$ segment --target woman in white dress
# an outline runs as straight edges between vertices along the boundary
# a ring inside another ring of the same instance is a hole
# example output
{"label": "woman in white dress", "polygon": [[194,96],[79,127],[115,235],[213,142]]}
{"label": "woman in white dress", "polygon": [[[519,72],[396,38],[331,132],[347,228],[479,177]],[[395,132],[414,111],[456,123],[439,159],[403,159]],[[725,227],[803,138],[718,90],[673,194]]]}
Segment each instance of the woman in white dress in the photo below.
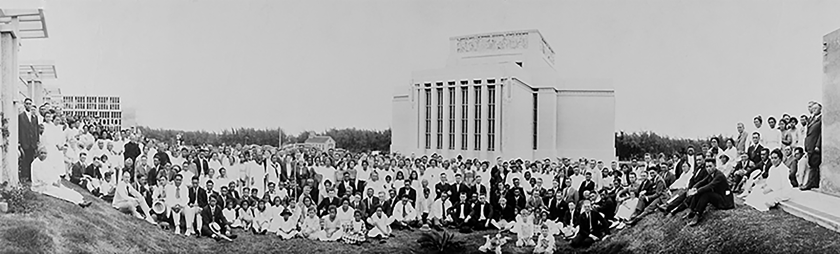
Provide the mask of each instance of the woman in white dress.
{"label": "woman in white dress", "polygon": [[66,139],[61,128],[54,123],[55,113],[53,110],[48,110],[45,115],[43,125],[44,130],[40,138],[40,142],[45,147],[46,151],[50,156],[48,156],[44,166],[50,170],[50,174],[54,174],[57,176],[66,174],[66,169],[62,150],[64,147]]}
{"label": "woman in white dress", "polygon": [[724,155],[728,156],[729,159],[728,164],[732,164],[732,165],[736,164],[738,159],[740,158],[737,149],[735,148],[734,141],[734,140],[730,138],[726,140],[726,144],[725,145],[726,147],[723,153],[718,154],[717,158],[717,163],[716,165],[720,166],[724,166],[721,160],[721,156]]}
{"label": "woman in white dress", "polygon": [[779,202],[787,200],[793,188],[788,178],[789,172],[789,168],[782,163],[782,153],[779,149],[775,149],[771,153],[770,157],[772,166],[769,170],[766,181],[757,184],[746,198],[744,202],[760,211],[767,211],[772,207],[776,206]]}

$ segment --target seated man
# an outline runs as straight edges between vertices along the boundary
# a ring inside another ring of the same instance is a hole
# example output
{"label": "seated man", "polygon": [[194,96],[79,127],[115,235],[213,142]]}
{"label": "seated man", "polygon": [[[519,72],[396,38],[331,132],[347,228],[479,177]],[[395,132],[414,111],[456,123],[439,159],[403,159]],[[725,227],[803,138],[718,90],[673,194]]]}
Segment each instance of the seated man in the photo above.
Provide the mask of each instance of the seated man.
{"label": "seated man", "polygon": [[482,193],[478,195],[479,198],[472,208],[471,214],[467,216],[466,221],[470,228],[474,230],[481,230],[490,229],[494,226],[491,223],[494,213],[492,205],[488,204],[486,201],[486,195]]}
{"label": "seated man", "polygon": [[[180,234],[180,225],[182,214],[187,219],[190,215],[194,216],[192,209],[188,209],[189,197],[189,192],[186,186],[182,185],[183,179],[183,175],[177,174],[174,179],[174,184],[168,185],[166,188],[166,203],[170,208],[174,231],[176,234]],[[187,220],[187,224],[189,224],[193,221],[191,220]],[[193,227],[187,225],[187,230]],[[191,212],[189,215],[186,214],[187,210]]]}
{"label": "seated man", "polygon": [[129,212],[137,218],[142,219],[144,218],[137,210],[138,205],[144,213],[146,221],[152,224],[156,224],[150,213],[150,209],[144,198],[144,196],[130,184],[130,173],[126,171],[118,184],[116,190],[112,204],[113,207],[123,212]]}
{"label": "seated man", "polygon": [[734,200],[729,184],[725,175],[714,167],[710,167],[715,161],[712,159],[706,161],[706,170],[709,171],[706,184],[698,188],[689,190],[689,195],[696,196],[692,200],[691,207],[690,205],[691,211],[687,217],[689,218],[696,217],[695,221],[691,222],[688,226],[696,226],[702,221],[704,212],[707,204],[711,204],[721,210],[734,208]]}
{"label": "seated man", "polygon": [[396,204],[394,208],[393,215],[394,221],[392,225],[399,229],[406,229],[411,230],[411,226],[412,227],[416,226],[417,220],[416,210],[413,206],[410,201],[411,201],[409,196],[402,196],[401,201]]}
{"label": "seated man", "polygon": [[499,203],[497,208],[494,208],[493,219],[492,217],[491,224],[495,227],[502,231],[511,230],[515,224],[516,216],[517,212],[515,208],[511,206],[508,206],[506,198],[499,198]]}
{"label": "seated man", "polygon": [[223,239],[229,241],[236,238],[236,235],[230,235],[230,229],[222,212],[222,207],[217,205],[218,200],[210,197],[208,206],[204,207],[201,212],[202,222],[201,232],[203,236],[209,236],[218,241]]}
{"label": "seated man", "polygon": [[576,219],[577,223],[576,223],[579,227],[576,235],[571,242],[570,246],[574,248],[583,247],[587,247],[596,241],[598,241],[607,234],[607,226],[600,214],[591,210],[591,201],[585,199],[582,203],[583,209]]}
{"label": "seated man", "polygon": [[[664,207],[660,207],[660,211],[665,212],[667,217],[668,214],[673,215],[688,207],[690,195],[687,195],[687,190],[679,191],[679,194],[670,199]],[[704,164],[703,157],[697,156],[695,162],[696,168],[694,172],[684,172],[684,174],[690,176],[688,183],[688,190],[695,189],[699,186],[706,183],[702,182],[706,179],[708,172],[703,168],[707,166]],[[684,170],[688,168],[688,166],[684,166]],[[712,163],[712,167],[714,167],[714,163]]]}
{"label": "seated man", "polygon": [[452,207],[448,212],[452,218],[453,222],[450,226],[460,228],[465,225],[467,217],[471,211],[471,206],[468,202],[467,195],[464,191],[459,194],[460,202]]}
{"label": "seated man", "polygon": [[452,203],[448,200],[449,192],[441,192],[439,198],[435,200],[430,209],[429,219],[431,222],[431,226],[437,230],[441,230],[441,228],[446,226],[453,221],[451,217],[447,212],[452,206]]}
{"label": "seated man", "polygon": [[32,190],[39,193],[61,199],[79,205],[84,208],[89,206],[92,203],[89,201],[84,201],[84,197],[79,193],[63,185],[62,186],[60,174],[63,173],[63,169],[50,168],[47,159],[48,156],[47,149],[42,146],[36,151],[39,159],[33,160],[31,168],[32,176]]}
{"label": "seated man", "polygon": [[639,198],[636,209],[633,216],[631,216],[630,225],[634,225],[645,216],[654,212],[664,199],[666,202],[668,198],[667,196],[665,182],[659,175],[656,167],[649,167],[648,172],[649,177],[643,184],[640,192],[638,195]]}

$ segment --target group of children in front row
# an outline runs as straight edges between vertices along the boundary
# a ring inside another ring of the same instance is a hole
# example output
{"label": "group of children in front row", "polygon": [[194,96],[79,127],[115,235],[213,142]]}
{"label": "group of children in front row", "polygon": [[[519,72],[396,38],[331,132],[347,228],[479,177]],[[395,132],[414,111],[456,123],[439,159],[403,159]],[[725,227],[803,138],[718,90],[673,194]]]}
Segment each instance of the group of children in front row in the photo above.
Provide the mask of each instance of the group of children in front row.
{"label": "group of children in front row", "polygon": [[236,204],[232,202],[227,203],[227,207],[223,210],[223,214],[230,228],[238,228],[248,230],[257,235],[273,234],[283,239],[303,238],[322,241],[341,241],[351,244],[360,244],[366,241],[368,237],[384,240],[390,236],[393,219],[386,215],[381,207],[377,207],[374,213],[368,219],[363,218],[362,212],[349,206],[350,200],[344,199],[341,206],[329,205],[326,215],[319,217],[317,207],[313,205],[306,206],[297,204],[297,202],[289,202],[284,206],[283,202],[278,202],[274,205],[269,204],[264,200],[258,200],[256,207],[251,207],[249,199],[241,201],[239,208],[235,208]]}

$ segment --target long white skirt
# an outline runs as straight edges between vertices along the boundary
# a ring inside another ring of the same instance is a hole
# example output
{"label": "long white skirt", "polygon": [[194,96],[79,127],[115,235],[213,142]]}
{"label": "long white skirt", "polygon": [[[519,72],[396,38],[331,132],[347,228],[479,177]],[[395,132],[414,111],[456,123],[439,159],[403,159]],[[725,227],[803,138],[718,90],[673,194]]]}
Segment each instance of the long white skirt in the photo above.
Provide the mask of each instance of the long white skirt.
{"label": "long white skirt", "polygon": [[342,238],[344,234],[344,231],[340,229],[336,230],[331,236],[326,234],[328,233],[327,232],[323,230],[316,233],[318,236],[320,241],[336,241]]}
{"label": "long white skirt", "polygon": [[633,198],[626,200],[619,205],[616,215],[617,218],[626,219],[630,219],[630,217],[633,213],[636,207],[638,202],[638,198]]}

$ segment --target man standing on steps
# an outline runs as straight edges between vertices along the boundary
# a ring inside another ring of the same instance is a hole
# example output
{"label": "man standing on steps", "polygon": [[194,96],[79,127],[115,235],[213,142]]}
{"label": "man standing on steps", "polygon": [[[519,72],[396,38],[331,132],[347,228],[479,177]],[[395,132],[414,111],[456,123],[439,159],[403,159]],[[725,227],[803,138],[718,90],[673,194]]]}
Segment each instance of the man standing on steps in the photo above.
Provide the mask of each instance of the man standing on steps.
{"label": "man standing on steps", "polygon": [[806,180],[804,184],[801,188],[801,190],[808,190],[820,187],[819,186],[820,176],[821,154],[821,104],[815,101],[811,101],[809,104],[809,110],[813,115],[808,123],[804,146],[806,152],[808,156],[808,167]]}
{"label": "man standing on steps", "polygon": [[24,111],[20,113],[18,117],[19,125],[18,131],[19,133],[19,146],[18,148],[20,153],[19,168],[19,179],[21,183],[27,183],[31,182],[31,174],[32,176],[31,166],[36,154],[35,154],[38,146],[40,131],[40,127],[37,113],[33,109],[35,107],[31,98],[26,98],[24,101]]}

